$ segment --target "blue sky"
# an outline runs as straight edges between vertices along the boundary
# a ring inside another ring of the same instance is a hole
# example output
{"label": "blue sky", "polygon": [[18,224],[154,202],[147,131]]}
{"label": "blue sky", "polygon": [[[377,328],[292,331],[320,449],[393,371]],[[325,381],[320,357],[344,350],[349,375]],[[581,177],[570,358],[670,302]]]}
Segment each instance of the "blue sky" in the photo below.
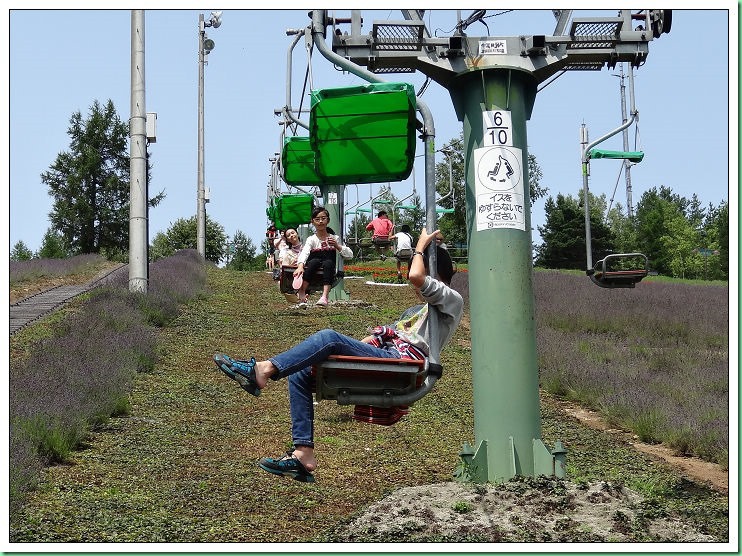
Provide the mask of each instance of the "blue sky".
{"label": "blue sky", "polygon": [[[153,166],[151,195],[163,189],[168,197],[150,212],[150,239],[179,219],[195,215],[197,176],[197,15],[223,9],[223,26],[206,31],[216,44],[205,69],[205,182],[212,192],[206,212],[224,227],[230,238],[239,229],[259,243],[266,229],[266,191],[270,170],[269,158],[279,149],[279,125],[273,110],[286,104],[286,54],[292,39],[284,30],[308,25],[307,8],[290,10],[233,10],[221,5],[194,10],[149,9],[145,11],[146,63],[146,110],[157,113],[157,142],[149,147]],[[9,143],[8,147],[9,221],[8,250],[20,239],[35,252],[48,226],[52,200],[39,177],[69,145],[67,130],[71,113],[80,110],[85,116],[94,101],[112,100],[122,120],[130,116],[130,10],[79,10],[15,9],[9,11]],[[647,62],[635,72],[635,94],[640,124],[630,130],[631,147],[645,151],[644,161],[632,168],[634,206],[648,188],[663,185],[688,198],[696,192],[705,206],[731,199],[736,230],[737,182],[737,53],[728,44],[737,45],[737,5],[729,2],[709,2],[720,9],[674,10],[672,31],[651,42]],[[551,196],[561,193],[576,196],[581,189],[579,127],[586,122],[593,140],[622,124],[618,69],[565,74],[539,92],[528,128],[529,151],[536,156]],[[488,18],[489,36],[553,33],[555,21],[550,10],[519,10]],[[422,97],[434,113],[437,148],[459,135],[461,129],[447,91],[433,82]],[[363,83],[359,77],[336,71],[318,52],[311,58],[314,89]],[[591,165],[591,192],[612,197],[619,177],[619,161],[594,161]],[[433,11],[426,18],[432,34],[451,35],[456,11]],[[297,106],[308,57],[300,45],[294,51],[294,102]],[[398,10],[364,11],[364,32],[368,32],[371,20],[402,19]],[[543,199],[537,202],[532,212],[533,240],[541,242],[536,227],[544,224]],[[410,81],[418,88],[425,78],[419,74],[385,75],[388,80]],[[400,198],[410,193],[412,179],[392,186]],[[485,26],[477,22],[466,31],[471,36],[488,36]],[[601,145],[605,149],[622,150],[621,134]],[[627,204],[622,176],[615,193],[615,201]],[[416,171],[418,192],[423,190],[422,165]],[[600,15],[597,10],[576,10],[579,16]],[[361,185],[361,199],[369,199],[369,185]],[[345,199],[352,204],[357,196],[352,186]],[[337,10],[337,17],[348,17],[349,10]]]}

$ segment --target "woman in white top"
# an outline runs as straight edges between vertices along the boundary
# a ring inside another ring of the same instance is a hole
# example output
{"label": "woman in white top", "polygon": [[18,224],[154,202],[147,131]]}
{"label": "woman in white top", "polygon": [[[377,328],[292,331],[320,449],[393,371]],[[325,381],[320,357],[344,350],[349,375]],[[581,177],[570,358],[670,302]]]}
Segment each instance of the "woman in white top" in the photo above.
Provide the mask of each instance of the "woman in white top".
{"label": "woman in white top", "polygon": [[281,266],[295,266],[299,255],[302,249],[302,243],[295,228],[287,228],[280,239],[276,240],[276,246],[278,253],[279,262]]}
{"label": "woman in white top", "polygon": [[329,212],[323,207],[315,207],[312,213],[312,222],[317,232],[307,239],[302,250],[297,259],[297,268],[294,272],[294,279],[301,277],[302,281],[301,285],[298,289],[297,294],[300,304],[306,304],[307,298],[306,290],[310,282],[318,272],[322,275],[323,293],[317,302],[317,306],[327,306],[329,293],[336,274],[336,256],[338,252],[345,258],[352,258],[352,252],[350,248],[343,245],[341,239],[337,236],[328,232]]}

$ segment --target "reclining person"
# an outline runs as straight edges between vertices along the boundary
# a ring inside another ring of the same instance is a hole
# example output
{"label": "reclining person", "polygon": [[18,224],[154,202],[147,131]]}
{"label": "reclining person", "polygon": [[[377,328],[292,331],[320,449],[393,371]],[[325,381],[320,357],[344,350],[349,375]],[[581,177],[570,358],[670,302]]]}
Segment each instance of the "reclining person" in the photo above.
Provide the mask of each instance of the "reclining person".
{"label": "reclining person", "polygon": [[313,482],[317,461],[314,454],[314,409],[312,391],[313,381],[312,366],[326,360],[332,355],[344,355],[381,358],[423,359],[430,354],[428,321],[428,306],[433,305],[438,311],[439,348],[443,348],[453,335],[462,317],[464,304],[462,296],[450,287],[454,268],[448,252],[436,246],[438,279],[431,278],[427,273],[428,262],[425,250],[441,233],[437,230],[430,234],[423,229],[417,242],[409,272],[409,280],[424,303],[404,311],[403,318],[393,325],[373,328],[373,335],[357,340],[330,329],[321,330],[283,353],[263,361],[234,359],[224,354],[216,354],[213,359],[220,369],[252,395],[259,396],[269,380],[289,379],[289,400],[292,424],[293,449],[280,458],[265,457],[259,461],[259,467],[272,474],[290,476],[299,481]]}

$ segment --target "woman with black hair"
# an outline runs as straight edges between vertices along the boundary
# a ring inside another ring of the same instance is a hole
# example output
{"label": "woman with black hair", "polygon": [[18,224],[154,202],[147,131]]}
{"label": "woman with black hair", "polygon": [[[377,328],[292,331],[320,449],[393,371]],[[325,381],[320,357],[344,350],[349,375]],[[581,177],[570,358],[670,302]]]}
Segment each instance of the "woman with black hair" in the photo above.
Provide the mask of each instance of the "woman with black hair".
{"label": "woman with black hair", "polygon": [[297,268],[294,273],[298,298],[300,305],[306,305],[307,299],[306,289],[317,274],[321,274],[323,288],[323,292],[316,305],[327,307],[329,293],[336,274],[337,260],[337,252],[345,258],[352,257],[352,252],[350,248],[343,245],[341,239],[336,234],[330,233],[329,222],[329,212],[323,207],[315,207],[312,213],[312,223],[315,228],[315,234],[307,238],[303,248],[297,259]]}

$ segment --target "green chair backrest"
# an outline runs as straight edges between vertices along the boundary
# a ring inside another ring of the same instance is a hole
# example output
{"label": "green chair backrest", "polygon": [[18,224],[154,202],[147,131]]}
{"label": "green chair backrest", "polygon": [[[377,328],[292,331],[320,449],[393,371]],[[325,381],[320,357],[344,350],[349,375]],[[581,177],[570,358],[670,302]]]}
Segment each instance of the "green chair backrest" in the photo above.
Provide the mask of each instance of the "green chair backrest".
{"label": "green chair backrest", "polygon": [[284,181],[290,185],[320,185],[323,183],[321,179],[318,175],[315,168],[315,154],[311,147],[309,137],[291,136],[293,137],[285,137],[281,155],[282,168]]}
{"label": "green chair backrest", "polygon": [[642,161],[644,156],[644,151],[617,151],[597,149],[591,149],[588,153],[588,157],[592,159],[599,159],[603,158],[608,159],[628,159],[629,161],[637,163]]}
{"label": "green chair backrest", "polygon": [[275,219],[274,222],[279,229],[285,229],[290,227],[295,228],[300,225],[311,223],[311,215],[314,204],[314,196],[310,194],[301,194],[284,194],[276,199]]}
{"label": "green chair backrest", "polygon": [[405,180],[411,173],[414,161],[416,141],[416,102],[413,85],[405,83],[375,83],[364,85],[311,91],[310,128],[310,142],[315,154],[315,168],[319,177],[327,184],[372,183]]}

